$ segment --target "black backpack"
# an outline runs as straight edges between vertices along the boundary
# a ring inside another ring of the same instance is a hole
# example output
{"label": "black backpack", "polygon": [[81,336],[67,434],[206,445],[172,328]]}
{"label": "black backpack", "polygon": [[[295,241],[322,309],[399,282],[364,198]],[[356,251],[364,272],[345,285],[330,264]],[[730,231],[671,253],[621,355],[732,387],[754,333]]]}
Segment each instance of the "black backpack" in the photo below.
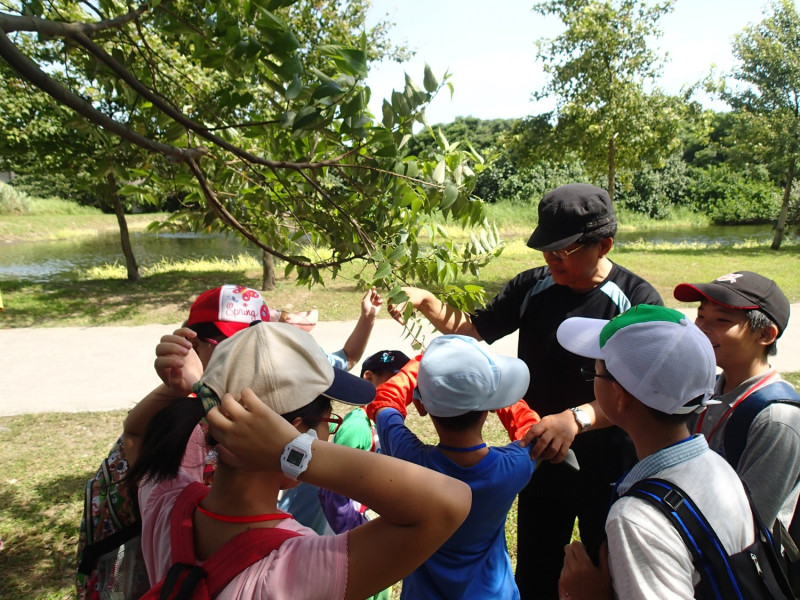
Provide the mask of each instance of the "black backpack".
{"label": "black backpack", "polygon": [[794,596],[782,565],[782,561],[769,531],[761,522],[751,502],[756,538],[752,545],[733,555],[727,555],[718,537],[701,512],[686,493],[673,483],[660,479],[653,478],[639,481],[624,494],[643,499],[658,507],[674,525],[691,553],[695,567],[700,574],[700,580],[695,589],[696,600],[793,600]]}

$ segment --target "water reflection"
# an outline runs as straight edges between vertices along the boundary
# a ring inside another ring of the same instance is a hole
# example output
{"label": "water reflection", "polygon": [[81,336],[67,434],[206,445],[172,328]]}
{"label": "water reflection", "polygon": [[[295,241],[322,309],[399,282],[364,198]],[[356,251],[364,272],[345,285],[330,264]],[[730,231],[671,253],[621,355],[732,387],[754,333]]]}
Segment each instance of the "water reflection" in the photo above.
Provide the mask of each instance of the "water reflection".
{"label": "water reflection", "polygon": [[[124,265],[124,257],[121,250],[119,233],[107,232],[94,237],[71,240],[24,242],[0,245],[0,280],[11,279],[42,281],[73,278],[89,268],[117,262]],[[220,235],[198,236],[191,234],[157,234],[137,232],[131,234],[131,245],[139,266],[150,266],[165,258],[172,260],[193,259],[232,258],[244,253],[260,256],[254,249],[247,249],[239,239]]]}
{"label": "water reflection", "polygon": [[[118,233],[108,232],[90,238],[62,241],[15,243],[0,245],[0,282],[4,279],[43,281],[74,278],[86,269],[108,263],[124,264]],[[150,266],[165,258],[175,260],[190,259],[233,258],[245,252],[259,258],[261,253],[233,236],[181,234],[136,232],[131,234],[131,242],[137,262],[140,266]],[[618,247],[644,240],[655,244],[672,243],[716,243],[730,245],[751,240],[768,243],[772,240],[773,232],[771,226],[712,227],[679,229],[667,231],[620,231],[616,240]]]}

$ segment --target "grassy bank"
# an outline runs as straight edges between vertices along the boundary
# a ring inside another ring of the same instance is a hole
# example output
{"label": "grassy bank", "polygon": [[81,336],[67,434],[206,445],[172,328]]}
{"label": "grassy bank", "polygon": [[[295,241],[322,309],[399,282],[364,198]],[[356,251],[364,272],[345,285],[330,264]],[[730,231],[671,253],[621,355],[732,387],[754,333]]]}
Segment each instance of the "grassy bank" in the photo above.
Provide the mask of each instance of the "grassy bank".
{"label": "grassy bank", "polygon": [[[261,285],[261,266],[259,260],[244,254],[238,259],[226,261],[172,261],[167,258],[156,264],[141,266],[142,279],[137,285],[127,282],[124,265],[115,264],[89,270],[79,280],[41,283],[12,280],[0,281],[5,310],[0,313],[0,327],[25,327],[172,324],[182,321],[196,293],[226,283],[241,283],[258,289]],[[613,260],[643,276],[655,286],[668,305],[679,306],[672,298],[672,288],[681,281],[705,281],[732,270],[745,269],[768,274],[778,282],[792,302],[800,301],[800,244],[796,240],[787,242],[778,252],[770,250],[767,243],[747,243],[735,247],[712,244],[637,244],[614,248],[610,255]],[[296,286],[294,280],[284,278],[279,264],[277,287],[268,294],[269,305],[289,310],[319,308],[322,320],[344,320],[357,318],[360,293],[353,277],[361,265],[351,264],[343,268],[336,280],[311,289]],[[478,281],[492,296],[513,274],[544,263],[541,254],[526,247],[525,242],[533,225],[531,211],[525,207],[495,207],[493,211],[506,244],[503,254],[482,271]],[[93,215],[25,216],[0,216],[0,240],[12,241],[54,239],[60,236],[94,235],[96,231],[115,231],[118,225],[112,215]],[[699,226],[688,216],[672,222],[640,222],[627,216],[621,228],[645,229]],[[143,229],[155,215],[137,215],[130,217],[131,230]],[[472,278],[460,283],[474,283]]]}

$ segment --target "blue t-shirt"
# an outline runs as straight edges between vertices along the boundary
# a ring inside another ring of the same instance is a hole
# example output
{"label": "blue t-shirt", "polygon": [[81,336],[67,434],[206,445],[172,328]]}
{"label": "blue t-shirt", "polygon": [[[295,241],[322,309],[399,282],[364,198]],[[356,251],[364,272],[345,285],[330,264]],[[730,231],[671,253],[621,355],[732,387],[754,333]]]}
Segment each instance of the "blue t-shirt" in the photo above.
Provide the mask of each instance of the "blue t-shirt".
{"label": "blue t-shirt", "polygon": [[452,536],[422,565],[403,580],[401,599],[440,599],[444,600],[485,598],[495,600],[519,599],[519,595],[506,545],[505,526],[507,515],[517,494],[529,481],[536,463],[530,459],[529,449],[512,443],[504,447],[490,447],[489,452],[479,463],[471,467],[462,467],[453,462],[434,446],[424,444],[406,426],[399,411],[390,408],[379,411],[377,418],[377,427],[383,453],[438,471],[465,482],[472,489],[472,507],[466,520]]}

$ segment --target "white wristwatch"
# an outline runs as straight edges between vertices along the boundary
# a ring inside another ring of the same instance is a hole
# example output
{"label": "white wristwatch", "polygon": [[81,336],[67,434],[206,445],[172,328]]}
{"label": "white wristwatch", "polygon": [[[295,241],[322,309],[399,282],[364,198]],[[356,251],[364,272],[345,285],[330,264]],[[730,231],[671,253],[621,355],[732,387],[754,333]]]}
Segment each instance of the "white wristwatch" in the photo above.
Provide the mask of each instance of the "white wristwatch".
{"label": "white wristwatch", "polygon": [[569,409],[573,414],[575,421],[579,427],[579,433],[585,432],[591,428],[591,421],[590,417],[586,412],[581,409],[577,407],[573,407]]}
{"label": "white wristwatch", "polygon": [[317,439],[316,431],[312,429],[308,432],[302,434],[287,444],[281,456],[281,468],[284,474],[295,481],[307,468],[312,456],[311,445],[313,441]]}

